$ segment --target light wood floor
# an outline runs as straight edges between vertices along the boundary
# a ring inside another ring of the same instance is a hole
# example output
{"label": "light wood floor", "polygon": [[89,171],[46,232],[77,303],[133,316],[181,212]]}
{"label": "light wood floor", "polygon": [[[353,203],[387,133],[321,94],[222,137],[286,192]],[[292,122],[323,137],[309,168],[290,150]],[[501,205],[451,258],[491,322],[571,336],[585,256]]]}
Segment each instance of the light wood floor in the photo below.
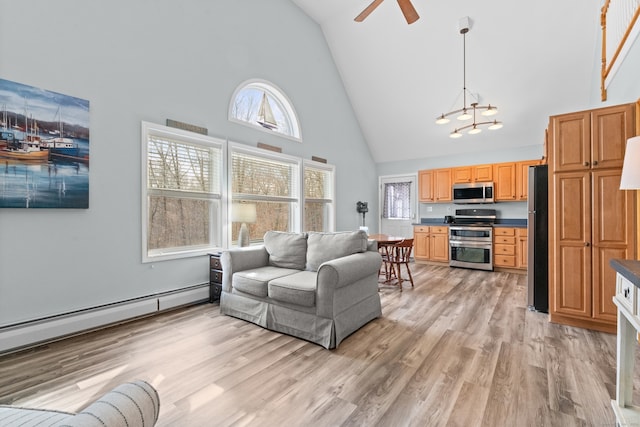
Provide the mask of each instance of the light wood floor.
{"label": "light wood floor", "polygon": [[337,350],[329,351],[316,345],[264,329],[237,319],[220,315],[218,304],[206,304],[178,310],[0,357],[0,403],[76,411],[121,382],[137,378],[148,380],[158,388],[161,399],[159,426],[615,426],[610,400],[615,396],[615,336],[548,323],[546,315],[526,310],[526,276],[411,264],[416,284],[415,289],[381,288],[383,315],[345,340]]}

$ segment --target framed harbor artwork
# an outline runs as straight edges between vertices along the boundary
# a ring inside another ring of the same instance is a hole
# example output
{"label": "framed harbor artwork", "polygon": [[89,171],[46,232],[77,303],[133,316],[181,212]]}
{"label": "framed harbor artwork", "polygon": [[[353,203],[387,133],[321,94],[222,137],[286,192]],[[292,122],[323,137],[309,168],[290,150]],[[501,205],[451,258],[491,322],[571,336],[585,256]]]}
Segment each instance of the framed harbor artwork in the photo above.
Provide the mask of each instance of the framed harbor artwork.
{"label": "framed harbor artwork", "polygon": [[56,208],[87,209],[89,205],[89,101],[7,80],[0,79],[0,208]]}

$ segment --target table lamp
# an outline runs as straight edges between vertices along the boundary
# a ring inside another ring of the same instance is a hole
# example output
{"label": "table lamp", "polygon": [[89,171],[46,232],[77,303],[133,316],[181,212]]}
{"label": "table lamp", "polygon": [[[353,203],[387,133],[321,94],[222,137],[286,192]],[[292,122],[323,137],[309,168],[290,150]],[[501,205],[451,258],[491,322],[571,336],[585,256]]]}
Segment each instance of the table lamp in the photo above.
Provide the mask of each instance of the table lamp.
{"label": "table lamp", "polygon": [[241,225],[238,237],[238,246],[244,247],[249,245],[249,232],[246,223],[252,223],[256,222],[257,216],[256,205],[251,203],[241,203],[232,203],[232,222],[240,222]]}
{"label": "table lamp", "polygon": [[620,186],[620,190],[627,190],[640,189],[640,136],[636,136],[627,140],[626,150],[623,165]]}

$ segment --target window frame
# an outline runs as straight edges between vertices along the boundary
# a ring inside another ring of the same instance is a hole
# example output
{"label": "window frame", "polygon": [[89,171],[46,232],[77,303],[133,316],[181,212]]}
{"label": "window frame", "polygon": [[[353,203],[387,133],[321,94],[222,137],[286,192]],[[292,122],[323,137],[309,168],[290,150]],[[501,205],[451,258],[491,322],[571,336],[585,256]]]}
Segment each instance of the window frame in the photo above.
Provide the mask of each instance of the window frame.
{"label": "window frame", "polygon": [[[327,221],[328,225],[327,229],[323,232],[334,232],[336,225],[336,190],[337,190],[335,173],[336,169],[334,165],[305,159],[304,158],[301,176],[301,184],[300,184],[302,200],[301,218],[302,230],[306,230],[307,228],[305,221],[304,209],[307,201],[330,204],[330,208],[328,212],[330,216]],[[318,169],[328,171],[331,175],[331,199],[319,199],[307,198],[304,183],[305,172],[307,168]]]}
{"label": "window frame", "polygon": [[[291,203],[291,207],[289,231],[294,232],[299,232],[302,228],[302,210],[303,190],[302,186],[303,172],[302,167],[303,159],[297,156],[293,156],[252,147],[247,145],[229,140],[227,150],[227,174],[228,178],[227,183],[227,203],[226,210],[227,218],[231,219],[231,211],[234,201],[282,202],[287,202]],[[297,167],[297,177],[293,178],[292,183],[298,187],[296,195],[287,198],[275,196],[245,195],[240,198],[235,198],[233,191],[233,154],[236,152],[269,160],[293,164]],[[233,247],[231,228],[232,224],[230,220],[224,223],[227,247]],[[254,243],[261,240],[262,236],[258,239],[252,239]]]}
{"label": "window frame", "polygon": [[[228,121],[240,124],[269,134],[278,136],[298,142],[302,142],[302,133],[300,121],[291,101],[285,93],[278,87],[274,84],[266,80],[260,79],[250,79],[241,83],[235,90],[231,97],[228,108]],[[233,109],[236,98],[243,90],[253,88],[264,91],[278,102],[286,114],[288,119],[291,123],[291,127],[294,135],[289,135],[266,128],[258,124],[239,119],[233,116]]]}
{"label": "window frame", "polygon": [[[228,174],[226,165],[227,151],[226,141],[222,139],[153,123],[141,121],[141,184],[142,242],[142,262],[146,263],[205,255],[213,250],[222,249],[226,238],[227,211],[224,207],[228,204],[226,198],[227,178]],[[218,149],[220,158],[218,175],[220,194],[210,193],[210,197],[203,197],[191,192],[186,192],[186,197],[201,200],[218,201],[218,206],[210,211],[209,236],[211,244],[155,250],[148,250],[149,212],[149,206],[148,201],[151,194],[165,194],[169,196],[175,196],[180,194],[180,190],[162,190],[148,188],[148,163],[149,159],[148,152],[149,137],[153,135],[184,142],[189,144]]]}

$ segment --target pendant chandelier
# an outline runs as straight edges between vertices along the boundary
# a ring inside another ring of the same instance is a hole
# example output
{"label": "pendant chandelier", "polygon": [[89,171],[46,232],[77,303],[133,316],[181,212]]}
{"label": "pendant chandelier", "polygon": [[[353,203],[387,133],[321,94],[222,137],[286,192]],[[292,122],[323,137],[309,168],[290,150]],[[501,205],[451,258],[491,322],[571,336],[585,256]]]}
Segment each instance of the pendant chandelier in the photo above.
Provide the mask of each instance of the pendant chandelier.
{"label": "pendant chandelier", "polygon": [[[478,121],[477,113],[484,117],[490,117],[498,113],[497,107],[491,104],[485,105],[479,105],[478,99],[466,88],[466,35],[469,31],[469,18],[465,17],[460,20],[460,32],[463,36],[463,88],[462,92],[463,98],[463,107],[459,109],[442,114],[436,118],[436,124],[445,124],[450,122],[449,116],[457,115],[457,120],[461,122],[461,126],[455,128],[450,134],[450,138],[458,138],[464,135],[462,131],[469,129],[466,133],[475,134],[482,132],[482,126],[486,126],[491,130],[499,129],[503,126],[502,122],[496,120]],[[467,106],[467,95],[474,100]],[[466,124],[464,123],[472,118],[472,123]]]}

